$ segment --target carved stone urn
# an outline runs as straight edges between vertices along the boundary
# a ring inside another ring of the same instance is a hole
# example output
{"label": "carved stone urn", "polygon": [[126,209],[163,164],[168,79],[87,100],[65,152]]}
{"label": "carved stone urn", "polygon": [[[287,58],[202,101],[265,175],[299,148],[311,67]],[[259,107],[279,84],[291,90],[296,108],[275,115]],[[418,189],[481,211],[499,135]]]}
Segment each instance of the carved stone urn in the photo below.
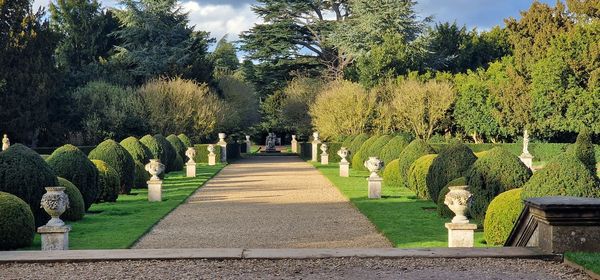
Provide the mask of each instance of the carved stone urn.
{"label": "carved stone urn", "polygon": [[322,155],[328,155],[327,151],[328,149],[328,148],[327,144],[322,144],[320,148],[321,152],[322,150]]}
{"label": "carved stone urn", "polygon": [[317,132],[313,132],[313,137],[315,141],[319,141],[319,133]]}
{"label": "carved stone urn", "polygon": [[350,152],[346,147],[342,147],[337,153],[338,157],[339,155],[341,159],[341,162],[348,162],[346,158],[349,156]]}
{"label": "carved stone urn", "polygon": [[151,159],[149,163],[145,165],[145,170],[149,172],[152,176],[149,180],[159,180],[161,179],[157,176],[166,170],[165,169],[165,165],[160,162],[160,160],[156,159]]}
{"label": "carved stone urn", "polygon": [[188,148],[185,153],[185,155],[189,158],[188,163],[195,163],[194,158],[195,160],[196,154],[196,152],[194,147],[188,147]]}
{"label": "carved stone urn", "polygon": [[458,186],[450,186],[448,194],[445,197],[444,204],[448,206],[450,210],[454,212],[455,216],[452,220],[452,223],[463,224],[469,223],[469,221],[465,215],[472,195],[468,190],[468,185],[462,185]]}
{"label": "carved stone urn", "polygon": [[208,144],[207,150],[209,153],[209,155],[216,155],[214,154],[215,150],[215,149],[214,145],[210,144],[209,146]]}
{"label": "carved stone urn", "polygon": [[226,134],[224,133],[218,133],[219,140],[219,144],[224,143],[225,143]]}
{"label": "carved stone urn", "polygon": [[10,146],[10,141],[6,134],[3,135],[2,144],[2,151],[7,150]]}
{"label": "carved stone urn", "polygon": [[64,193],[65,187],[46,187],[46,193],[42,196],[41,203],[41,207],[52,217],[45,226],[54,227],[61,227],[66,224],[59,218],[69,207],[69,199],[66,193]]}
{"label": "carved stone urn", "polygon": [[368,160],[364,162],[364,166],[371,172],[370,178],[375,178],[379,177],[377,173],[383,168],[384,164],[383,160],[382,162],[378,157],[369,157],[369,159]]}

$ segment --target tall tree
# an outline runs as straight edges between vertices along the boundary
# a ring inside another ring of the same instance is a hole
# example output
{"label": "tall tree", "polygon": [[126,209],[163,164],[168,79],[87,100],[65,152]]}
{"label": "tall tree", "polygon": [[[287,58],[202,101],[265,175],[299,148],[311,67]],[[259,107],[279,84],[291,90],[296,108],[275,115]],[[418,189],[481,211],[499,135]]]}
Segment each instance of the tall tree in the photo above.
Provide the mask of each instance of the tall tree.
{"label": "tall tree", "polygon": [[237,56],[237,52],[236,48],[232,43],[227,41],[227,37],[225,36],[219,40],[211,56],[215,68],[215,72],[232,72],[238,69],[240,65],[239,60]]}

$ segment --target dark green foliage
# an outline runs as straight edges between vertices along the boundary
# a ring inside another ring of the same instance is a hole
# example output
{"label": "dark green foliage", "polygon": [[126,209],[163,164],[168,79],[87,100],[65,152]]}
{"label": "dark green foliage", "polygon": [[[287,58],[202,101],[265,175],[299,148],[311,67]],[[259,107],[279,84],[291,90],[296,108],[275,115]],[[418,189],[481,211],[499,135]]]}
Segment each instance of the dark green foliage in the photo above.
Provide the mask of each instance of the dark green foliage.
{"label": "dark green foliage", "polygon": [[98,171],[94,165],[83,152],[73,145],[67,144],[55,150],[50,157],[45,160],[58,177],[62,177],[75,185],[79,190],[83,198],[86,212],[95,201],[100,192],[100,188],[97,184]]}
{"label": "dark green foliage", "polygon": [[429,154],[434,154],[435,152],[431,146],[430,146],[424,141],[420,139],[414,140],[401,151],[399,158],[399,164],[398,162],[399,169],[400,181],[404,187],[409,187],[408,182],[408,173],[409,169],[413,162],[422,156]]}
{"label": "dark green foliage", "polygon": [[173,164],[173,170],[171,171],[182,171],[184,166],[184,162],[180,155],[178,154],[176,154],[176,156],[175,160]]}
{"label": "dark green foliage", "polygon": [[410,167],[408,172],[407,179],[408,186],[419,198],[424,199],[433,199],[429,191],[428,185],[431,184],[429,175],[431,172],[431,167],[435,159],[439,155],[433,154],[429,154],[421,157],[414,161]]}
{"label": "dark green foliage", "polygon": [[[207,149],[209,145],[210,144],[198,144],[194,145],[196,151],[196,155],[195,162],[200,163],[208,163],[208,155],[209,153]],[[215,145],[214,144],[215,151],[214,151],[217,163],[220,162],[221,154],[221,146]]]}
{"label": "dark green foliage", "polygon": [[134,188],[140,189],[144,189],[147,188],[147,182],[150,178],[150,174],[145,169],[145,165],[138,161],[134,161],[135,167],[135,181]]}
{"label": "dark green foliage", "polygon": [[429,191],[429,193],[434,202],[436,202],[442,188],[454,179],[465,176],[470,167],[477,159],[471,150],[465,145],[459,142],[448,144],[447,148],[441,151],[433,162],[427,179]]}
{"label": "dark green foliage", "polygon": [[444,204],[445,198],[445,197],[449,191],[449,187],[454,186],[462,186],[467,185],[467,182],[465,177],[461,177],[455,179],[450,182],[441,190],[439,195],[437,199],[437,211],[440,216],[444,218],[451,218],[455,215],[454,214],[448,207],[448,206]]}
{"label": "dark green foliage", "polygon": [[567,196],[590,197],[599,197],[599,189],[596,177],[592,175],[584,164],[574,155],[570,153],[563,153],[555,158],[542,169],[534,173],[530,179],[523,187],[522,198],[525,199],[533,197],[552,196]]}
{"label": "dark green foliage", "polygon": [[484,235],[487,245],[503,245],[513,228],[524,206],[523,202],[521,198],[522,194],[522,188],[517,188],[502,193],[492,200],[487,209],[484,222]]}
{"label": "dark green foliage", "polygon": [[193,147],[193,144],[190,138],[184,134],[179,134],[177,137],[179,138],[186,148],[189,147]]}
{"label": "dark green foliage", "polygon": [[45,192],[45,187],[54,186],[58,185],[57,177],[51,168],[37,153],[23,145],[19,144],[13,144],[6,150],[0,153],[0,191],[10,193],[18,197],[27,203],[30,207],[34,215],[37,226],[45,224],[50,218],[43,209],[40,208],[40,202],[42,197]]}
{"label": "dark green foliage", "polygon": [[177,153],[181,158],[181,159],[185,159],[186,158],[185,153],[187,149],[187,148],[185,145],[176,135],[172,134],[166,138],[173,147]]}
{"label": "dark green foliage", "polygon": [[175,165],[175,163],[177,152],[175,149],[167,139],[163,136],[159,134],[154,135],[154,137],[161,147],[163,153],[161,159],[161,163],[163,163],[166,167],[166,171],[167,173],[172,171],[179,170]]}
{"label": "dark green foliage", "polygon": [[[341,159],[337,154],[337,153],[341,148],[343,144],[344,143],[338,142],[327,142],[328,150],[327,149],[329,163],[336,163],[341,161]],[[319,157],[318,155],[318,160],[320,163],[320,156],[322,152],[320,149],[322,144],[318,144],[318,151]]]}
{"label": "dark green foliage", "polygon": [[470,212],[473,218],[481,222],[485,216],[485,212],[490,202],[499,194],[515,188],[520,188],[528,181],[532,174],[529,168],[524,165],[519,158],[513,155],[508,151],[500,147],[497,147],[488,151],[487,154],[476,160],[475,162],[467,173],[468,184],[473,197]]}
{"label": "dark green foliage", "polygon": [[143,164],[148,163],[153,156],[149,149],[135,137],[131,136],[121,141],[120,145],[127,150],[132,157],[134,161],[138,161]]}
{"label": "dark green foliage", "polygon": [[68,221],[76,221],[81,220],[84,216],[86,210],[83,197],[81,193],[77,187],[72,183],[66,179],[58,176],[58,181],[60,186],[65,188],[64,192],[66,193],[69,198],[69,208],[61,215],[61,219]]}
{"label": "dark green foliage", "polygon": [[[364,162],[370,157],[369,152],[370,148],[380,137],[384,137],[383,136],[375,135],[373,136],[372,136],[361,145],[357,152],[355,152],[352,156],[351,165],[352,163],[352,168],[358,170],[367,170],[364,166]],[[377,155],[372,155],[375,156]]]}
{"label": "dark green foliage", "polygon": [[240,144],[234,142],[232,143],[228,143],[226,148],[227,152],[227,160],[229,161],[233,160],[238,159],[241,157],[241,151]]}
{"label": "dark green foliage", "polygon": [[379,157],[383,149],[390,141],[394,137],[390,135],[383,135],[377,139],[369,148],[367,155],[368,156],[375,156]]}
{"label": "dark green foliage", "polygon": [[0,250],[11,250],[29,246],[33,241],[35,233],[35,226],[33,214],[28,204],[18,197],[9,193],[4,192],[0,192]]}
{"label": "dark green foliage", "polygon": [[379,154],[380,159],[384,161],[386,164],[385,168],[389,167],[387,163],[399,158],[402,151],[411,141],[410,137],[405,135],[400,135],[394,137],[386,143],[380,151]]}
{"label": "dark green foliage", "polygon": [[99,197],[97,198],[97,202],[115,202],[118,197],[120,189],[120,182],[119,175],[116,170],[102,160],[92,160],[98,170],[99,174],[98,179],[98,183],[101,187],[102,190]]}
{"label": "dark green foliage", "polygon": [[590,172],[594,175],[596,174],[596,162],[594,146],[592,142],[592,137],[588,129],[584,128],[580,132],[574,145],[571,145],[568,150],[576,156],[580,161],[584,163]]}
{"label": "dark green foliage", "polygon": [[401,186],[401,184],[399,174],[399,169],[398,165],[399,163],[399,159],[395,159],[387,163],[385,163],[386,169],[385,168],[383,172],[384,184],[387,186],[392,186],[396,187]]}
{"label": "dark green foliage", "polygon": [[162,147],[154,137],[150,135],[146,135],[140,139],[140,141],[150,152],[152,156],[150,157],[153,159],[159,159],[163,165],[166,159],[163,158],[164,156],[163,148]]}
{"label": "dark green foliage", "polygon": [[359,135],[354,138],[349,146],[347,146],[347,148],[350,152],[351,154],[349,159],[350,163],[352,161],[350,160],[353,154],[357,153],[363,143],[369,139],[369,135],[365,133]]}
{"label": "dark green foliage", "polygon": [[312,158],[312,143],[300,142],[298,144],[298,149],[300,157],[305,160],[311,160]]}
{"label": "dark green foliage", "polygon": [[110,139],[101,143],[93,150],[92,150],[88,156],[89,159],[101,160],[110,166],[118,173],[120,181],[120,193],[125,194],[129,194],[134,185],[135,177],[135,166],[133,158],[126,149],[125,149],[118,143]]}

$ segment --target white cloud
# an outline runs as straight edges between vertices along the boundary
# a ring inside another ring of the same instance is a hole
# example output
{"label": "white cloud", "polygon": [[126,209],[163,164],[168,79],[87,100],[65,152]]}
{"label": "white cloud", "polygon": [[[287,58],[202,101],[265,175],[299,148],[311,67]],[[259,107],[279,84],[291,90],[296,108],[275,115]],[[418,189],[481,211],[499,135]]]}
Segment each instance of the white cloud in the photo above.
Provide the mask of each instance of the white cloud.
{"label": "white cloud", "polygon": [[204,5],[194,1],[186,1],[181,4],[184,11],[189,13],[190,24],[195,25],[197,30],[202,30],[211,32],[211,36],[219,39],[228,33],[230,40],[237,40],[240,33],[249,29],[261,20],[251,11],[251,5],[247,4],[236,7],[232,5],[226,5],[222,4],[216,5],[208,4]]}

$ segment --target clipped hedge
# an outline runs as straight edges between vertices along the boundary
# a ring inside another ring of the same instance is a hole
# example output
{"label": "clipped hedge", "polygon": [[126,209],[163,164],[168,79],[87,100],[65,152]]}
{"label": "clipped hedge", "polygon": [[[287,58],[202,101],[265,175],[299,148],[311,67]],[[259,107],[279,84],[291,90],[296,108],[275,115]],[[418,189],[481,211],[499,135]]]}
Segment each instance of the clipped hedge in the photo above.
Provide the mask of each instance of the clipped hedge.
{"label": "clipped hedge", "polygon": [[150,178],[150,174],[145,169],[145,165],[138,161],[134,161],[135,167],[135,182],[134,187],[137,189],[143,189],[147,188],[147,182]]}
{"label": "clipped hedge", "polygon": [[433,202],[436,202],[440,191],[452,180],[460,177],[464,177],[471,166],[477,159],[473,152],[465,145],[459,142],[455,142],[450,144],[440,152],[433,162],[427,179],[427,186]]}
{"label": "clipped hedge", "polygon": [[189,147],[193,147],[194,145],[190,138],[184,134],[179,134],[177,137],[179,138],[186,148]]}
{"label": "clipped hedge", "polygon": [[410,190],[414,191],[417,196],[422,199],[432,199],[432,198],[429,192],[428,184],[429,176],[433,162],[438,156],[437,154],[430,154],[421,157],[414,161],[414,163],[410,166],[408,174],[408,185]]}
{"label": "clipped hedge", "polygon": [[166,168],[165,173],[167,173],[175,170],[179,170],[175,165],[175,163],[177,152],[173,146],[171,144],[164,136],[160,134],[155,134],[154,137],[162,149],[163,154],[160,162],[164,164]]}
{"label": "clipped hedge", "polygon": [[99,174],[98,179],[98,183],[101,187],[101,192],[98,197],[96,202],[115,202],[118,197],[120,189],[120,182],[119,175],[116,170],[102,160],[92,160],[98,170]]}
{"label": "clipped hedge", "polygon": [[172,134],[166,137],[166,138],[173,147],[177,153],[181,158],[182,159],[186,158],[185,153],[187,149],[187,148],[185,145],[176,135]]}
{"label": "clipped hedge", "polygon": [[543,169],[536,171],[527,183],[523,187],[522,198],[525,199],[533,197],[554,196],[599,197],[599,188],[597,178],[591,174],[585,164],[578,159],[577,156],[571,153],[563,153],[547,164]]}
{"label": "clipped hedge", "polygon": [[500,245],[504,244],[524,207],[523,202],[521,198],[522,194],[522,188],[517,188],[502,193],[492,200],[486,212],[484,223],[484,235],[487,245]]}
{"label": "clipped hedge", "polygon": [[[207,149],[209,145],[210,144],[197,144],[195,145],[194,145],[196,152],[195,162],[200,163],[208,163],[208,155],[209,153]],[[216,164],[220,162],[221,147],[217,145],[214,145],[215,149],[216,160]]]}
{"label": "clipped hedge", "polygon": [[184,167],[184,162],[180,155],[178,154],[176,154],[176,158],[173,164],[173,168],[175,168],[171,171],[182,171]]}
{"label": "clipped hedge", "polygon": [[9,193],[18,197],[27,203],[31,209],[35,219],[36,227],[45,224],[50,218],[48,214],[40,207],[40,202],[42,197],[45,192],[45,187],[54,186],[58,185],[57,177],[51,167],[34,151],[21,144],[13,144],[6,150],[0,153],[0,191]]}
{"label": "clipped hedge", "polygon": [[[378,135],[373,135],[375,136],[372,136],[361,145],[357,152],[352,155],[352,159],[351,163],[352,168],[358,170],[367,170],[364,166],[364,162],[370,157],[369,152],[371,146],[382,136]],[[373,155],[371,156],[375,156],[377,155]]]}
{"label": "clipped hedge", "polygon": [[157,159],[162,163],[164,164],[165,160],[164,152],[162,147],[159,143],[156,138],[151,135],[144,135],[146,136],[142,137],[139,141],[150,151],[152,160],[153,159]]}
{"label": "clipped hedge", "polygon": [[400,179],[401,184],[405,187],[409,187],[408,180],[408,173],[410,168],[414,161],[423,156],[430,154],[434,154],[435,152],[431,146],[430,146],[424,141],[420,139],[414,140],[405,147],[400,154],[398,163]]}
{"label": "clipped hedge", "polygon": [[35,234],[35,227],[34,216],[28,204],[17,196],[6,192],[0,192],[0,250],[11,250],[29,246],[32,244]]}
{"label": "clipped hedge", "polygon": [[141,142],[136,138],[132,136],[125,139],[120,142],[120,145],[127,150],[132,157],[134,161],[138,161],[144,164],[148,163],[151,158],[153,158],[153,155],[149,149]]}
{"label": "clipped hedge", "polygon": [[[329,158],[329,162],[332,163],[336,163],[341,161],[341,159],[337,153],[340,150],[343,145],[343,143],[339,142],[327,142],[328,149],[327,151]],[[320,149],[322,144],[318,144],[318,160],[320,163],[320,156],[322,152]]]}
{"label": "clipped hedge", "polygon": [[352,143],[354,139],[356,139],[357,136],[355,135],[351,136],[349,136],[344,139],[344,141],[342,141],[342,147],[346,147],[348,149]]}
{"label": "clipped hedge", "polygon": [[383,170],[383,174],[384,182],[386,186],[400,187],[402,186],[400,180],[398,164],[399,160],[395,159],[386,164],[387,168]]}
{"label": "clipped hedge", "polygon": [[[404,135],[400,135],[394,137],[387,142],[380,151],[379,154],[380,159],[387,163],[400,158],[400,155],[402,151],[411,141],[409,136]],[[389,165],[387,165],[383,168],[388,168]]]}
{"label": "clipped hedge", "polygon": [[587,128],[583,128],[577,137],[576,141],[573,145],[569,146],[568,151],[573,154],[587,167],[591,174],[596,175],[596,162],[594,146],[592,142],[592,137],[590,133]]}
{"label": "clipped hedge", "polygon": [[528,181],[532,174],[530,170],[522,163],[520,159],[501,147],[496,147],[489,151],[475,162],[467,173],[467,179],[473,198],[470,210],[472,217],[479,221],[483,220],[485,216],[485,212],[490,202],[499,194],[515,188],[520,188]]}
{"label": "clipped hedge", "polygon": [[60,186],[65,188],[64,192],[66,193],[69,199],[69,208],[61,215],[61,219],[68,221],[76,221],[81,220],[84,216],[86,210],[85,208],[84,199],[82,195],[76,186],[65,178],[57,177]]}
{"label": "clipped hedge", "polygon": [[230,161],[241,158],[241,149],[240,144],[235,142],[230,142],[232,143],[228,143],[226,147],[227,152],[226,157],[227,155],[227,160]]}
{"label": "clipped hedge", "polygon": [[135,177],[135,166],[134,161],[129,152],[122,147],[119,143],[109,139],[104,141],[98,145],[95,149],[91,151],[87,158],[94,160],[102,160],[114,169],[118,173],[120,181],[120,193],[125,194],[129,194],[134,185]]}
{"label": "clipped hedge", "polygon": [[57,176],[67,180],[78,188],[83,197],[85,210],[88,210],[95,201],[100,192],[100,188],[97,184],[98,173],[94,165],[83,152],[73,145],[67,144],[55,150],[46,160],[47,163]]}
{"label": "clipped hedge", "polygon": [[[351,155],[352,155],[358,152],[358,151],[364,142],[368,140],[370,138],[368,134],[364,133],[362,134],[360,134],[353,139],[351,143],[347,148],[351,153]],[[349,158],[349,162],[351,163],[352,162],[351,158]]]}
{"label": "clipped hedge", "polygon": [[383,135],[377,139],[369,148],[368,150],[367,157],[371,156],[375,156],[379,157],[383,149],[394,137],[390,135]]}

